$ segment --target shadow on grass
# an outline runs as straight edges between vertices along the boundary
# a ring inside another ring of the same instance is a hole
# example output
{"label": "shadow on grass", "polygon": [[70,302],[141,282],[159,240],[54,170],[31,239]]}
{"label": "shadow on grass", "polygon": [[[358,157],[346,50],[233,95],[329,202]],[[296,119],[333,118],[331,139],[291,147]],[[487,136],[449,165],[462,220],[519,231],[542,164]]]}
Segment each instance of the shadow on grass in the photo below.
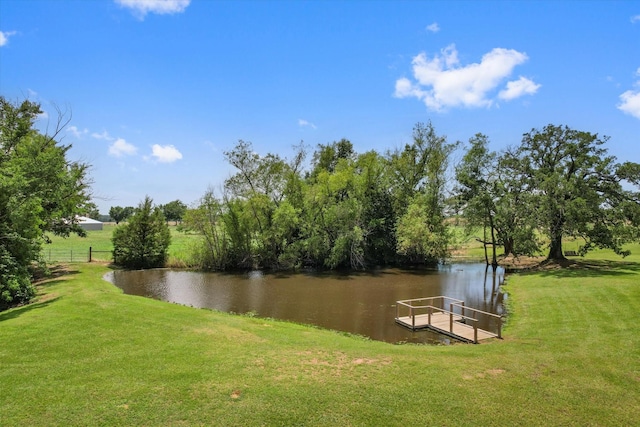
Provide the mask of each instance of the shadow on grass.
{"label": "shadow on grass", "polygon": [[64,281],[63,277],[79,274],[79,270],[72,270],[66,265],[56,265],[51,268],[45,276],[43,271],[34,272],[36,277],[33,283],[37,290],[37,294],[34,301],[21,306],[10,308],[4,311],[0,312],[0,322],[16,318],[21,315],[40,308],[45,308],[50,304],[61,298],[58,296],[53,296],[49,294],[43,294],[43,290],[50,288]]}
{"label": "shadow on grass", "polygon": [[37,268],[31,272],[33,279],[33,284],[38,287],[46,283],[64,276],[79,274],[79,270],[72,270],[70,265],[66,264],[56,264],[49,267],[45,269],[41,268]]}
{"label": "shadow on grass", "polygon": [[61,298],[59,297],[55,297],[39,302],[31,303],[2,312],[0,312],[0,322],[8,320],[14,319],[22,315],[30,312],[34,310],[45,308],[49,305]]}
{"label": "shadow on grass", "polygon": [[615,261],[601,260],[567,260],[560,262],[544,262],[533,268],[520,272],[524,274],[536,274],[544,277],[565,278],[594,277],[610,277],[632,275],[640,273],[640,263],[636,262]]}

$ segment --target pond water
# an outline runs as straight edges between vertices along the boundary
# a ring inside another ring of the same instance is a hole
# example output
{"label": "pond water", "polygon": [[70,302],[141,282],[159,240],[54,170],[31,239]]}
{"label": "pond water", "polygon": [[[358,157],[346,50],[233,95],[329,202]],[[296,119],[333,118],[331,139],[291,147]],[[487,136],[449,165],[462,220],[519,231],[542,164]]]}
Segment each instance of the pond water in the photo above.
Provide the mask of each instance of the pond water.
{"label": "pond water", "polygon": [[[367,272],[333,273],[310,272],[273,274],[255,271],[244,274],[207,273],[164,269],[110,272],[104,277],[128,294],[143,296],[195,307],[244,314],[250,313],[259,316],[297,322],[360,335],[373,339],[393,343],[449,343],[448,338],[430,331],[411,331],[395,324],[396,301],[401,300],[443,295],[463,300],[467,306],[492,313],[502,315],[505,296],[500,289],[505,273],[500,267],[496,272],[482,264],[448,264],[432,270],[423,269],[419,270],[386,269]],[[490,330],[496,326],[484,323],[479,326]]]}

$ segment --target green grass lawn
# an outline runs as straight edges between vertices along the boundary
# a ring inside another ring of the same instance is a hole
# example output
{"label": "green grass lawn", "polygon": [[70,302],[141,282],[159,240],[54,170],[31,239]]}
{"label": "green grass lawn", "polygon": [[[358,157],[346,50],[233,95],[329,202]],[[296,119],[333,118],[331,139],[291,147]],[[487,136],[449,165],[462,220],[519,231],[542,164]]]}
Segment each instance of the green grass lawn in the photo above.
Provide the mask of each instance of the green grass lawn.
{"label": "green grass lawn", "polygon": [[[93,250],[92,259],[99,261],[112,261],[111,252],[113,248],[111,240],[113,230],[118,226],[108,223],[103,225],[103,230],[95,230],[87,231],[87,237],[72,235],[66,238],[49,235],[51,243],[43,245],[42,253],[46,261],[51,263],[60,262],[83,262],[88,260],[89,248]],[[194,234],[186,234],[177,230],[174,225],[170,225],[171,243],[168,253],[168,264],[174,266],[186,266],[192,245],[199,237]]]}
{"label": "green grass lawn", "polygon": [[124,294],[101,278],[109,270],[105,265],[80,263],[69,265],[70,273],[41,284],[36,302],[0,313],[0,426],[54,425],[221,425],[225,426],[292,425],[337,426],[379,425],[439,426],[637,425],[640,414],[640,330],[640,249],[631,257],[621,262],[603,251],[571,268],[512,275],[505,281],[510,312],[503,339],[476,345],[431,346],[386,344],[316,328],[265,319],[200,310]]}

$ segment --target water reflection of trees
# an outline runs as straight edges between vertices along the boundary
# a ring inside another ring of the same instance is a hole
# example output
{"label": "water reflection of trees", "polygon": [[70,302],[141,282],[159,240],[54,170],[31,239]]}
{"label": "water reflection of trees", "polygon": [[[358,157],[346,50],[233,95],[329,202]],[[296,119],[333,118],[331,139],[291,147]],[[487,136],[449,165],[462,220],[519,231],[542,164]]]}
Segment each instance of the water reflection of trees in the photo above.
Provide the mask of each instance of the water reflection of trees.
{"label": "water reflection of trees", "polygon": [[[204,307],[234,313],[254,313],[259,316],[299,322],[357,334],[389,342],[431,342],[438,340],[440,336],[425,331],[412,332],[397,326],[394,321],[396,301],[415,298],[443,295],[464,300],[468,307],[501,315],[503,310],[503,296],[500,291],[504,273],[503,269],[491,269],[482,264],[450,264],[434,270],[379,270],[374,273],[330,274],[326,272],[314,274],[308,272],[283,276],[256,272],[247,274],[203,273],[163,270],[128,271],[116,272],[111,279],[127,293],[147,296],[196,307]],[[479,327],[497,332],[497,325],[479,317]]]}

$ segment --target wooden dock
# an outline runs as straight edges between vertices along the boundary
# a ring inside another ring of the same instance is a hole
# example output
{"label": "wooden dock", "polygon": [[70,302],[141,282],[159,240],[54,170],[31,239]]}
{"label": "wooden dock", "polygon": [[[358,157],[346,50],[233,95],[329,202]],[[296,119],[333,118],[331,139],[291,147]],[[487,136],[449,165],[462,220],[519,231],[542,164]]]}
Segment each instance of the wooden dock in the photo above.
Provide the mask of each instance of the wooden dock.
{"label": "wooden dock", "polygon": [[[397,301],[395,323],[413,330],[429,329],[467,343],[478,343],[483,340],[494,338],[501,338],[501,316],[464,306],[464,301],[443,296]],[[479,316],[490,316],[498,319],[498,333],[483,330],[477,326]],[[448,310],[444,308],[447,302],[449,305]]]}

